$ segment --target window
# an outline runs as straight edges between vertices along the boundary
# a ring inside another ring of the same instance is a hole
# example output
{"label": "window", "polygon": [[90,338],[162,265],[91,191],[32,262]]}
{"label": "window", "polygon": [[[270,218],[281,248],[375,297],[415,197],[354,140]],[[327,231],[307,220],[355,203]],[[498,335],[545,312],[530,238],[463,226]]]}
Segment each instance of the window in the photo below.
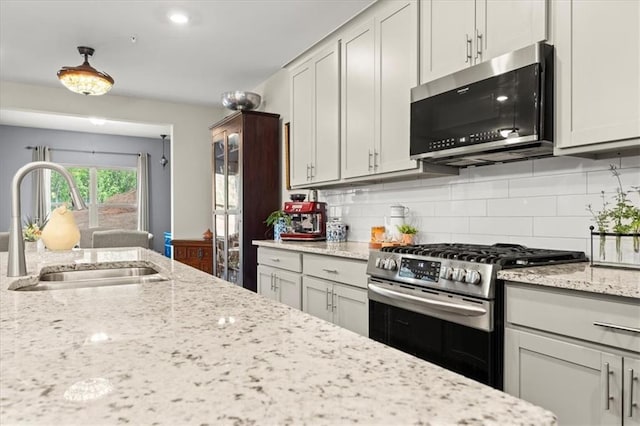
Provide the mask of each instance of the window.
{"label": "window", "polygon": [[[66,168],[74,178],[82,197],[89,208],[88,211],[75,211],[74,216],[79,228],[101,227],[131,229],[137,229],[137,168],[111,168],[99,167],[71,166]],[[66,180],[58,173],[51,173],[50,193],[51,207],[55,208],[65,203],[71,206],[71,198]]]}

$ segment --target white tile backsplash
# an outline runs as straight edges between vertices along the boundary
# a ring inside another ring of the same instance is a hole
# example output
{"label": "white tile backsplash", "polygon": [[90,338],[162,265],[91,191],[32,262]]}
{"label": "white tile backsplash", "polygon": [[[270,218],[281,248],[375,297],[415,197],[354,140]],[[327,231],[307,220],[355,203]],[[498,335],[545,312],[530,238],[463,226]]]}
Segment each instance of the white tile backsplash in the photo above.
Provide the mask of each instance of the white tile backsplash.
{"label": "white tile backsplash", "polygon": [[440,201],[435,203],[435,208],[434,215],[447,217],[456,216],[487,216],[487,200],[459,200],[457,201]]}
{"label": "white tile backsplash", "polygon": [[588,217],[535,217],[533,224],[533,236],[540,237],[571,237],[583,235],[583,237],[589,237],[589,226],[592,220]]}
{"label": "white tile backsplash", "polygon": [[587,186],[587,178],[585,173],[573,173],[569,174],[561,174],[550,176],[539,176],[528,178],[514,179],[509,182],[509,197],[539,196],[548,195],[585,194]]}
{"label": "white tile backsplash", "polygon": [[490,217],[478,218],[473,217],[469,218],[470,224],[470,234],[506,235],[511,236],[532,236],[533,224],[531,217]]}
{"label": "white tile backsplash", "polygon": [[529,197],[517,198],[495,199],[487,200],[487,215],[500,217],[503,216],[556,216],[556,209],[557,197],[548,196],[546,197]]}
{"label": "white tile backsplash", "polygon": [[500,242],[520,244],[531,247],[585,251],[589,255],[589,225],[593,222],[585,206],[591,202],[596,210],[601,209],[600,191],[605,190],[610,203],[618,184],[609,170],[610,163],[619,167],[624,191],[630,191],[629,198],[636,203],[640,203],[640,194],[631,192],[631,185],[640,185],[640,156],[596,160],[568,157],[557,157],[464,169],[456,176],[369,185],[320,192],[320,198],[341,214],[342,220],[350,226],[348,237],[351,241],[369,241],[371,226],[384,224],[391,205],[400,204],[409,207],[410,213],[407,220],[421,229],[416,240],[421,243],[454,242],[489,244]]}
{"label": "white tile backsplash", "polygon": [[464,183],[451,185],[451,199],[455,200],[468,199],[478,199],[501,198],[508,196],[509,186],[509,180],[495,180],[493,181]]}

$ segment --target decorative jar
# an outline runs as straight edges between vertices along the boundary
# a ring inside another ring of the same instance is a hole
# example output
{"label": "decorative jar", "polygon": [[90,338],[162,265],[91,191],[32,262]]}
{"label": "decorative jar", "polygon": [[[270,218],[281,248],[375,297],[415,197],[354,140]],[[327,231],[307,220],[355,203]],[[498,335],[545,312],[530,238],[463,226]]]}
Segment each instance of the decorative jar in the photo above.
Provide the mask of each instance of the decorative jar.
{"label": "decorative jar", "polygon": [[347,228],[345,224],[338,218],[333,218],[328,221],[326,229],[327,233],[326,238],[327,242],[347,242]]}

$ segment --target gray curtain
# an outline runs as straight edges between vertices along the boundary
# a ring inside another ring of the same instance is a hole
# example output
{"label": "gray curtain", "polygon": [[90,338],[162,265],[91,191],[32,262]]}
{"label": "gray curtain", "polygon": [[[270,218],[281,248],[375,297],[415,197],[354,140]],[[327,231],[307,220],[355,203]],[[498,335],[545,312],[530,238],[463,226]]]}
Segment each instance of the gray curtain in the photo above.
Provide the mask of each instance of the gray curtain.
{"label": "gray curtain", "polygon": [[138,177],[138,195],[137,199],[138,209],[138,230],[143,231],[149,231],[149,185],[148,162],[148,153],[139,153],[138,162],[137,179]]}
{"label": "gray curtain", "polygon": [[[32,206],[32,219],[38,223],[42,223],[47,217],[51,209],[50,200],[48,196],[49,191],[47,189],[50,171],[48,170],[39,169],[34,171],[32,175],[32,183],[33,187],[32,194],[33,199]],[[49,147],[45,146],[37,146],[33,149],[32,156],[32,161],[50,161],[50,154]]]}

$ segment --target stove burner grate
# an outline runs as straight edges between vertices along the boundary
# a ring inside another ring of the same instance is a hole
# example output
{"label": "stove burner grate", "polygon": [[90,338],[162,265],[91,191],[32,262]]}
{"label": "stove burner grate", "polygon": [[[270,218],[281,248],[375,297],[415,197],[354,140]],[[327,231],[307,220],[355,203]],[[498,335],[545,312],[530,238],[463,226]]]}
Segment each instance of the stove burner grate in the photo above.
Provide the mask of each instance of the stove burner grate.
{"label": "stove burner grate", "polygon": [[408,254],[441,258],[488,264],[497,264],[504,268],[513,268],[531,266],[547,265],[555,263],[566,263],[586,261],[586,255],[582,252],[528,248],[522,245],[510,244],[479,245],[475,244],[442,243],[440,244],[429,244],[382,248],[381,251],[402,254]]}

